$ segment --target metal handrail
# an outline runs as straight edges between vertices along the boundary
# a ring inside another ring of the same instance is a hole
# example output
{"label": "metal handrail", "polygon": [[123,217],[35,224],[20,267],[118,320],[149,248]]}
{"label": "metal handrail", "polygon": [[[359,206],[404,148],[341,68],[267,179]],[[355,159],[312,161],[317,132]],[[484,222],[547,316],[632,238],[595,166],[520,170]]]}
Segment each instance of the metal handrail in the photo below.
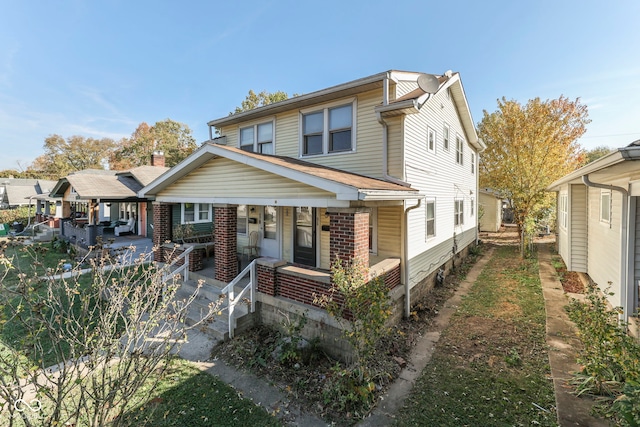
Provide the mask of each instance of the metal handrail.
{"label": "metal handrail", "polygon": [[[256,260],[253,260],[245,269],[221,290],[221,294],[227,294],[228,321],[229,327],[229,338],[233,338],[236,325],[236,319],[234,316],[235,310],[235,306],[240,302],[247,291],[251,292],[249,297],[251,305],[250,311],[251,313],[255,312],[255,290],[257,282],[256,279]],[[247,273],[250,273],[250,281],[236,296],[234,288],[236,284],[238,284],[241,279],[245,277]]]}
{"label": "metal handrail", "polygon": [[[167,283],[171,279],[176,276],[184,272],[183,281],[189,280],[189,254],[193,251],[194,247],[187,247],[184,251],[169,264],[164,267],[166,269],[162,279],[163,283]],[[179,267],[172,271],[171,272],[171,268],[175,266],[181,259],[184,259],[184,263]]]}

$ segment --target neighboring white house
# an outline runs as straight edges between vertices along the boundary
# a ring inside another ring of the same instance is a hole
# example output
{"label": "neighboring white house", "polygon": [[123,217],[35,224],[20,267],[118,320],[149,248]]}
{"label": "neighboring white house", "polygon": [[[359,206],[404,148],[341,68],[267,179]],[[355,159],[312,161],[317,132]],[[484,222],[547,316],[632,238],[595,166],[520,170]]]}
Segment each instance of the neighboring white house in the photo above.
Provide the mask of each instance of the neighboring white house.
{"label": "neighboring white house", "polygon": [[606,296],[613,307],[623,307],[623,320],[632,321],[638,310],[638,284],[640,280],[640,204],[638,200],[640,193],[640,152],[640,140],[617,150],[567,175],[549,186],[548,190],[557,192],[557,217],[558,251],[570,271],[587,273],[603,292],[611,284],[609,291],[614,294]]}
{"label": "neighboring white house", "polygon": [[[392,70],[208,122],[211,140],[204,143],[196,152],[138,193],[141,198],[154,198],[155,222],[154,241],[159,244],[172,239],[172,232],[179,224],[213,224],[215,245],[215,279],[228,283],[238,273],[236,256],[247,246],[252,235],[256,237],[260,256],[271,260],[259,274],[258,290],[264,304],[268,296],[314,307],[314,293],[327,288],[330,280],[329,268],[334,258],[355,259],[387,276],[385,280],[400,298],[410,293],[414,297],[433,286],[438,269],[449,269],[451,262],[477,240],[478,165],[480,151],[485,148],[477,134],[459,74],[448,72],[440,76]],[[409,313],[410,299],[405,299],[405,316]],[[155,259],[163,261],[163,253],[156,253]]]}
{"label": "neighboring white house", "polygon": [[479,189],[479,206],[480,212],[479,225],[480,231],[491,232],[496,232],[500,230],[502,223],[502,218],[503,204],[502,199],[489,189]]}

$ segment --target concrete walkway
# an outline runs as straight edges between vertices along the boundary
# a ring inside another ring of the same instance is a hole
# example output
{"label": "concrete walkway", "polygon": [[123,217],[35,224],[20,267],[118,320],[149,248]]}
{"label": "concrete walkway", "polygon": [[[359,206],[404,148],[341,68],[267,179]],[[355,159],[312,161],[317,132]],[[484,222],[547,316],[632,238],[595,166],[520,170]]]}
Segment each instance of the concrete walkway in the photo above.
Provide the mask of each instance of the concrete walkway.
{"label": "concrete walkway", "polygon": [[[574,325],[569,319],[564,307],[570,302],[571,295],[567,295],[564,291],[551,262],[550,244],[538,244],[539,273],[545,302],[546,318],[546,336],[551,372],[555,393],[558,422],[560,426],[587,426],[592,427],[611,426],[606,420],[596,418],[590,415],[594,401],[586,397],[578,397],[571,393],[571,388],[567,383],[571,378],[573,372],[577,372],[580,368],[576,362],[577,350],[582,345],[577,337]],[[573,294],[577,299],[581,296]]]}

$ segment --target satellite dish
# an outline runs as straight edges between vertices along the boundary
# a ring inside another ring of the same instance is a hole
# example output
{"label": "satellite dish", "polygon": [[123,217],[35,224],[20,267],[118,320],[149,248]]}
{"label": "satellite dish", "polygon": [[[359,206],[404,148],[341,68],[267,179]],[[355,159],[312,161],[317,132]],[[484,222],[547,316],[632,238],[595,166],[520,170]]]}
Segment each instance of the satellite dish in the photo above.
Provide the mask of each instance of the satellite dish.
{"label": "satellite dish", "polygon": [[427,93],[434,94],[439,88],[440,84],[437,77],[431,74],[420,74],[417,79],[417,83],[420,88]]}

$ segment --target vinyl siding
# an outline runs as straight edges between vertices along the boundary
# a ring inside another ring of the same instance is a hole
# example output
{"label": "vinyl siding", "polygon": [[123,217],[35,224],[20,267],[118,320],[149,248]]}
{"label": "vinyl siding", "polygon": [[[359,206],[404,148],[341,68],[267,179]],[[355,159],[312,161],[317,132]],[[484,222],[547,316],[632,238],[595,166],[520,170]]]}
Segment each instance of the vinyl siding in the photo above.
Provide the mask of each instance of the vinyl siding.
{"label": "vinyl siding", "polygon": [[[411,261],[411,285],[418,283],[453,255],[454,238],[458,252],[475,240],[477,229],[477,206],[474,206],[474,212],[471,216],[471,203],[477,204],[478,197],[477,184],[478,155],[468,143],[452,99],[447,99],[446,91],[435,94],[423,107],[419,113],[407,116],[404,127],[405,137],[406,180],[429,199],[435,201],[435,237],[426,239],[426,211],[424,204],[419,208],[410,211],[408,219],[409,257]],[[464,208],[464,223],[460,226],[454,226],[454,200],[462,200]],[[456,163],[455,152],[455,134],[461,135],[465,141],[462,165]],[[427,133],[430,126],[436,133],[436,146],[435,153],[427,151]],[[445,122],[450,126],[450,146],[448,151],[444,151],[442,130]],[[470,158],[472,151],[476,157],[476,170],[472,175]]]}
{"label": "vinyl siding", "polygon": [[282,246],[283,250],[282,255],[284,260],[288,262],[293,262],[293,207],[283,207],[283,219],[282,223],[283,231],[282,235],[283,241]]}
{"label": "vinyl siding", "polygon": [[634,264],[634,283],[637,285],[633,287],[635,295],[635,301],[638,302],[638,287],[640,283],[640,204],[637,197],[632,197],[634,203],[635,201],[635,216],[634,227],[635,231],[633,260]]}
{"label": "vinyl siding", "polygon": [[[356,114],[356,152],[342,153],[316,156],[300,157],[300,112],[296,110],[280,114],[275,117],[275,151],[277,155],[303,159],[310,162],[378,178],[382,176],[382,125],[377,121],[374,108],[382,103],[382,90],[378,89],[357,95],[356,100],[357,109]],[[265,122],[261,120],[256,122],[248,122],[238,125],[221,128],[221,135],[227,136],[227,143],[232,146],[238,146],[238,129],[254,123]],[[352,101],[355,97],[346,97],[341,99],[346,103]],[[318,109],[322,108],[327,104],[317,104]],[[313,110],[313,107],[305,108],[305,111]],[[335,101],[340,103],[340,98]]]}
{"label": "vinyl siding", "polygon": [[571,271],[582,272],[587,272],[587,254],[588,250],[587,223],[587,187],[580,184],[571,184],[570,209],[569,214],[571,218],[570,223],[571,230],[570,259],[570,263],[567,268]]}
{"label": "vinyl siding", "polygon": [[612,201],[611,224],[607,224],[600,221],[600,188],[589,188],[587,197],[589,207],[588,218],[588,274],[598,285],[604,291],[607,287],[609,282],[613,282],[610,291],[615,294],[608,299],[613,306],[619,306],[621,302],[620,297],[621,293],[620,286],[621,243],[620,238],[621,209],[622,203],[621,194],[616,191],[612,191]]}
{"label": "vinyl siding", "polygon": [[403,211],[402,206],[382,206],[377,208],[377,235],[378,239],[377,244],[377,258],[383,259],[393,257],[400,257],[402,251],[401,247],[402,243],[401,226],[403,215]]}
{"label": "vinyl siding", "polygon": [[[403,161],[404,119],[400,116],[398,117],[393,117],[386,120],[388,132],[388,169],[387,174],[400,180],[404,178]],[[380,161],[380,172],[385,173],[382,169],[382,158]]]}
{"label": "vinyl siding", "polygon": [[568,228],[563,227],[560,223],[560,197],[563,195],[568,195],[568,186],[566,185],[558,192],[557,203],[557,212],[556,212],[558,220],[557,230],[558,236],[557,235],[558,243],[558,251],[563,261],[567,267],[570,263],[569,252],[569,246],[568,242],[569,236]]}
{"label": "vinyl siding", "polygon": [[216,197],[235,197],[239,195],[246,197],[254,197],[293,198],[297,197],[314,198],[336,197],[331,193],[264,171],[224,158],[217,158],[201,167],[158,194],[158,199],[165,197],[191,197],[204,199]]}
{"label": "vinyl siding", "polygon": [[479,198],[479,204],[483,210],[483,215],[480,221],[480,231],[496,232],[500,229],[501,223],[501,201],[491,194],[480,193]]}

